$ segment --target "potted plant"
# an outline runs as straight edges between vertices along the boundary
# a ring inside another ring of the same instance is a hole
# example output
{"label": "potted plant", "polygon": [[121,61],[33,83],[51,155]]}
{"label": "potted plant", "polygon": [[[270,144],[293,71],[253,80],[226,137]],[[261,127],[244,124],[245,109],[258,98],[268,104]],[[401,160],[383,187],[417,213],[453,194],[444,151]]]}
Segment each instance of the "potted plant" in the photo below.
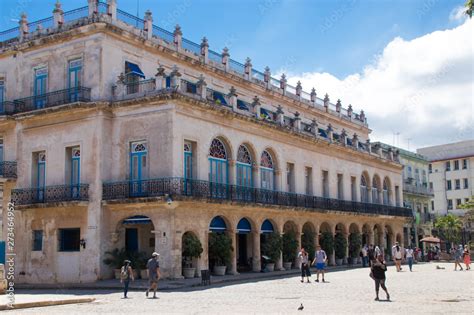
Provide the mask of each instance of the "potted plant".
{"label": "potted plant", "polygon": [[231,256],[231,252],[234,250],[232,246],[232,240],[227,234],[223,233],[211,233],[209,236],[209,259],[215,263],[213,269],[213,273],[218,276],[222,276],[225,275],[226,269],[226,265],[230,263]]}
{"label": "potted plant", "polygon": [[182,242],[183,268],[183,276],[186,278],[194,278],[195,274],[196,268],[193,268],[192,263],[193,258],[199,258],[203,250],[201,243],[198,237],[191,233],[184,233]]}
{"label": "potted plant", "polygon": [[345,257],[347,246],[347,241],[343,234],[339,233],[337,233],[334,238],[334,248],[336,261],[336,265],[342,265],[343,260]]}
{"label": "potted plant", "polygon": [[103,260],[104,265],[105,264],[111,267],[114,271],[115,279],[120,279],[120,276],[121,268],[123,264],[124,260],[128,259],[130,260],[129,254],[124,248],[120,249],[116,248],[114,250],[105,252],[105,255],[109,256],[107,257]]}
{"label": "potted plant", "polygon": [[362,238],[360,233],[356,232],[355,233],[351,233],[349,236],[349,253],[350,263],[354,263],[357,262],[362,246]]}
{"label": "potted plant", "polygon": [[310,231],[305,231],[302,236],[302,246],[308,253],[309,259],[311,262],[314,258],[315,250],[314,241],[315,233]]}
{"label": "potted plant", "polygon": [[334,250],[334,238],[331,232],[323,232],[320,237],[319,243],[321,247],[326,253],[328,257],[332,257],[331,256]]}
{"label": "potted plant", "polygon": [[293,262],[296,256],[296,254],[298,250],[298,241],[297,241],[295,233],[292,231],[285,233],[282,238],[282,249],[283,263],[284,269],[289,270],[290,270],[292,266],[292,262]]}
{"label": "potted plant", "polygon": [[134,266],[134,273],[135,271],[139,272],[141,280],[142,279],[148,279],[147,264],[149,258],[146,252],[139,252],[133,257],[132,264],[132,269]]}
{"label": "potted plant", "polygon": [[262,245],[261,252],[262,250],[262,256],[267,256],[269,261],[266,265],[266,271],[274,271],[275,264],[280,257],[282,246],[282,237],[278,233],[274,232],[270,234],[265,234],[265,240]]}

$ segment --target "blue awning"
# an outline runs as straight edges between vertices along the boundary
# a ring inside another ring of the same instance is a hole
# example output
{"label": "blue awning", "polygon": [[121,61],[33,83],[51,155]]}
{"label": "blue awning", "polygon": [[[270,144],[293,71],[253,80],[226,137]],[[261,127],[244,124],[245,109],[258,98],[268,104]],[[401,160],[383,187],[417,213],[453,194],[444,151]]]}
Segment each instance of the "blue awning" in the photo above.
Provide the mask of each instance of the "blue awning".
{"label": "blue awning", "polygon": [[274,229],[272,224],[267,218],[262,224],[261,229],[261,233],[273,233],[274,231]]}
{"label": "blue awning", "polygon": [[147,224],[152,223],[151,219],[149,217],[140,215],[136,215],[138,216],[133,216],[126,219],[121,223],[125,224]]}
{"label": "blue awning", "polygon": [[319,133],[321,137],[327,138],[327,136],[326,132],[322,129],[318,129]]}
{"label": "blue awning", "polygon": [[219,102],[223,105],[227,105],[227,103],[223,94],[219,92],[214,91],[213,96],[215,101],[218,102]]}
{"label": "blue awning", "polygon": [[131,75],[136,75],[142,77],[144,80],[145,76],[144,73],[142,71],[139,67],[139,66],[133,63],[129,62],[125,62],[125,65],[126,75],[133,74]]}
{"label": "blue awning", "polygon": [[237,108],[241,110],[249,111],[249,108],[245,102],[241,100],[237,100]]}
{"label": "blue awning", "polygon": [[222,217],[218,216],[217,216],[213,218],[210,224],[210,231],[215,232],[222,232],[226,230],[226,226],[225,222]]}
{"label": "blue awning", "polygon": [[247,234],[251,232],[251,227],[250,223],[246,218],[242,218],[239,222],[237,226],[237,232],[240,234]]}
{"label": "blue awning", "polygon": [[353,144],[352,139],[347,138],[347,145],[352,146]]}

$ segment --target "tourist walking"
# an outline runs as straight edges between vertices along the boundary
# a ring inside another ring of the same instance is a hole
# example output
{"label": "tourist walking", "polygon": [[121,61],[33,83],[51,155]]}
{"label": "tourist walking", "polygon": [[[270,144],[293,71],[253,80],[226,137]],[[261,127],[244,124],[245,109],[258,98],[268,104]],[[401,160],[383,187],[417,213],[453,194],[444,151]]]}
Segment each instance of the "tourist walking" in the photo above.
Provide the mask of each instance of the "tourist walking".
{"label": "tourist walking", "polygon": [[372,244],[370,244],[367,252],[368,254],[368,259],[369,267],[371,267],[372,262],[375,258],[375,254],[374,245]]}
{"label": "tourist walking", "polygon": [[301,261],[301,281],[303,284],[305,275],[307,279],[307,283],[311,283],[309,279],[311,275],[310,273],[309,258],[308,254],[303,247],[301,250],[298,255],[298,257]]}
{"label": "tourist walking", "polygon": [[457,266],[459,266],[461,271],[463,270],[461,263],[463,255],[464,250],[462,245],[459,245],[457,249],[454,248],[454,259],[455,267],[454,271],[457,271]]}
{"label": "tourist walking", "polygon": [[409,268],[410,272],[412,272],[412,267],[414,259],[414,251],[411,246],[408,246],[408,249],[406,249],[405,254],[405,258],[407,261]]}
{"label": "tourist walking", "polygon": [[378,255],[377,259],[373,259],[371,270],[371,274],[370,274],[373,279],[375,283],[375,288],[376,296],[375,301],[379,301],[379,288],[382,287],[386,294],[387,301],[390,301],[390,296],[386,287],[385,284],[386,277],[385,274],[387,267],[382,255]]}
{"label": "tourist walking", "polygon": [[361,250],[362,262],[364,268],[367,267],[368,261],[368,248],[366,243],[362,248]]}
{"label": "tourist walking", "polygon": [[129,298],[127,297],[129,286],[130,280],[134,281],[133,272],[131,265],[131,261],[127,260],[125,260],[123,265],[121,268],[120,278],[120,282],[124,285],[124,299]]}
{"label": "tourist walking", "polygon": [[376,259],[379,255],[383,255],[381,249],[380,250],[379,246],[375,246],[374,251],[374,259]]}
{"label": "tourist walking", "polygon": [[320,272],[322,275],[322,282],[325,282],[324,273],[325,265],[327,261],[327,256],[325,251],[321,249],[321,247],[319,244],[316,248],[315,257],[312,262],[312,265],[316,264],[316,273],[317,279],[314,281],[319,282],[319,278]]}
{"label": "tourist walking", "polygon": [[470,270],[470,265],[471,261],[469,248],[468,245],[465,245],[464,248],[463,256],[463,260],[465,265],[466,270]]}
{"label": "tourist walking", "polygon": [[159,280],[161,276],[159,268],[159,262],[158,260],[159,254],[155,252],[152,254],[152,258],[149,259],[147,263],[147,271],[149,279],[149,286],[147,290],[146,291],[146,297],[148,297],[150,289],[151,290],[153,290],[153,298],[156,298],[156,293],[158,285],[158,280]]}
{"label": "tourist walking", "polygon": [[402,256],[402,252],[401,247],[400,247],[398,242],[396,242],[394,246],[392,248],[392,259],[394,260],[396,267],[397,272],[400,272],[401,268]]}

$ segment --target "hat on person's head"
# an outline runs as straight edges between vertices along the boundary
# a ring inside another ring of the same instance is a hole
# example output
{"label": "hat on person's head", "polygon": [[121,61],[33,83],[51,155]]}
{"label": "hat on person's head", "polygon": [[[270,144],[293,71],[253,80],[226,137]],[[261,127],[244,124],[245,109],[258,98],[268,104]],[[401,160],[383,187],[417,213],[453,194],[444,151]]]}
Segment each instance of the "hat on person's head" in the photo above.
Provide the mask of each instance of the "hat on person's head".
{"label": "hat on person's head", "polygon": [[124,264],[129,264],[132,262],[129,260],[124,260]]}
{"label": "hat on person's head", "polygon": [[152,255],[152,257],[156,257],[160,255],[156,252],[153,252]]}
{"label": "hat on person's head", "polygon": [[395,245],[399,245],[399,242],[395,242]]}

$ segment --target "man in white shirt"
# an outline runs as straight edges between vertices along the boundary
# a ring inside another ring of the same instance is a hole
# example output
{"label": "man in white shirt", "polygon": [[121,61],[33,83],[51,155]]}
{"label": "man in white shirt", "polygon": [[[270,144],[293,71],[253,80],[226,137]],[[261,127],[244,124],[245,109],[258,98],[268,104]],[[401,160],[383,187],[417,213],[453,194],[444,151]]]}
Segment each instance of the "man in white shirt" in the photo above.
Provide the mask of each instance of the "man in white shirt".
{"label": "man in white shirt", "polygon": [[403,256],[402,255],[402,250],[397,241],[395,244],[396,245],[392,247],[392,257],[394,261],[396,266],[397,272],[400,272],[401,268],[401,264]]}

